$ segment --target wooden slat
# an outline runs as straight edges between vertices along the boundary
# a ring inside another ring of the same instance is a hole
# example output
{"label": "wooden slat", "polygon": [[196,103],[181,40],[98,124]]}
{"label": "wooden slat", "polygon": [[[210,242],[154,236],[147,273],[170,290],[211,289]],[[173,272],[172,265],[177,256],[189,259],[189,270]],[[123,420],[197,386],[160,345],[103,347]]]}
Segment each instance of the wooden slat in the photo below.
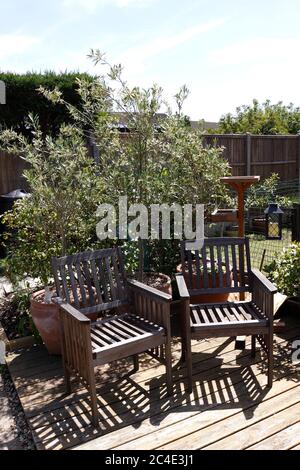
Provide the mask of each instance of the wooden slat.
{"label": "wooden slat", "polygon": [[82,263],[84,276],[85,276],[85,280],[87,287],[89,295],[89,304],[90,306],[94,306],[95,304],[94,292],[92,284],[91,275],[89,268],[88,262],[87,261],[83,261]]}
{"label": "wooden slat", "polygon": [[[210,259],[210,263],[212,282],[212,287],[215,288],[217,287],[216,280],[216,276],[215,261],[214,250],[214,246],[210,245],[209,247]],[[207,264],[206,267],[203,269],[207,269],[208,268]]]}
{"label": "wooden slat", "polygon": [[70,278],[72,292],[75,306],[79,308],[80,306],[78,296],[76,280],[74,275],[73,266],[69,264],[70,265],[67,265]]}
{"label": "wooden slat", "polygon": [[96,264],[94,258],[90,263],[92,272],[93,282],[96,290],[97,296],[97,303],[103,303],[100,285],[99,280],[99,276],[98,276]]}
{"label": "wooden slat", "polygon": [[209,286],[209,277],[206,269],[205,268],[207,265],[207,260],[206,247],[204,244],[204,247],[202,249],[202,256],[203,274],[203,285],[204,289],[207,289]]}
{"label": "wooden slat", "polygon": [[234,283],[234,287],[237,288],[238,286],[237,266],[236,257],[236,247],[233,243],[231,246],[232,264],[233,279]]}
{"label": "wooden slat", "polygon": [[224,285],[223,275],[222,260],[222,251],[221,246],[217,246],[217,255],[218,271],[218,275],[221,289]]}
{"label": "wooden slat", "polygon": [[76,263],[75,265],[77,277],[79,285],[81,297],[82,302],[84,307],[88,307],[86,293],[84,285],[83,277],[82,275],[80,263]]}

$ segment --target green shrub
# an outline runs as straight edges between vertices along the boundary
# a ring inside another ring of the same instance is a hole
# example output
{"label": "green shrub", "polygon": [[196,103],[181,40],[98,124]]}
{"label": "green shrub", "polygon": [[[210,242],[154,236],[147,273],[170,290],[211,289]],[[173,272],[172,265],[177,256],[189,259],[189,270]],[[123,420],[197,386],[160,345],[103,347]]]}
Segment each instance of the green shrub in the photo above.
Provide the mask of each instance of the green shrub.
{"label": "green shrub", "polygon": [[281,253],[277,255],[275,260],[265,267],[265,269],[271,281],[275,283],[279,291],[288,296],[296,297],[300,297],[300,243],[292,243],[289,247],[285,248]]}

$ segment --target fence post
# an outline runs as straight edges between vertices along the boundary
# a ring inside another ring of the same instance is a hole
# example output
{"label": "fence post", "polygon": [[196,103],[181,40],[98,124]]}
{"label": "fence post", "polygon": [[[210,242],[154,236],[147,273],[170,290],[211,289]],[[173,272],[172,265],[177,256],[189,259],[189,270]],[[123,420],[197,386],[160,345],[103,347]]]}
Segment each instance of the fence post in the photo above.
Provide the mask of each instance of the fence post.
{"label": "fence post", "polygon": [[300,242],[300,204],[295,204],[293,205],[292,214],[292,241],[295,241]]}
{"label": "fence post", "polygon": [[247,176],[251,176],[251,135],[252,134],[248,133],[246,135],[246,172]]}
{"label": "fence post", "polygon": [[300,196],[300,132],[298,132],[298,190]]}

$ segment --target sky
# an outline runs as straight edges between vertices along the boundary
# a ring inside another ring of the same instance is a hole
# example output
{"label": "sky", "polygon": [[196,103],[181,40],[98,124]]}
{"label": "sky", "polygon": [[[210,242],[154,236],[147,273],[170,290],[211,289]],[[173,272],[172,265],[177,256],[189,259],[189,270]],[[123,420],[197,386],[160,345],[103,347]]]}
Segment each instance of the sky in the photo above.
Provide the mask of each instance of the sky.
{"label": "sky", "polygon": [[170,102],[182,84],[186,84],[191,93],[185,105],[184,112],[194,120],[218,121],[223,114],[235,111],[237,106],[250,103],[255,98],[261,101],[269,99],[273,102],[293,103],[300,107],[300,56],[300,30],[299,26],[300,0],[90,0],[0,0],[0,70],[17,72],[54,70],[59,71],[85,71],[95,74],[101,74],[101,67],[95,67],[87,57],[91,48],[98,48],[105,53],[109,63],[121,63],[124,67],[124,77],[130,85],[147,87],[157,82],[165,91],[165,95]]}

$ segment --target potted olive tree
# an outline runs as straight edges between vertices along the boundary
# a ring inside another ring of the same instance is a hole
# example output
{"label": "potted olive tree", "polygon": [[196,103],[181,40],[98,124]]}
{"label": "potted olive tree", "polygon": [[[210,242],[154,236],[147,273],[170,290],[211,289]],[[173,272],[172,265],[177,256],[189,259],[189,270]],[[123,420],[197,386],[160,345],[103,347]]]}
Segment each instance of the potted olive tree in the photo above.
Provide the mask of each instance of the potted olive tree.
{"label": "potted olive tree", "polygon": [[[123,78],[122,66],[110,65],[100,50],[90,52],[90,58],[105,71],[92,84],[82,81],[80,89],[83,103],[84,113],[65,102],[57,89],[52,92],[43,90],[47,97],[68,107],[76,121],[76,125],[82,129],[89,127],[98,151],[102,177],[107,183],[107,201],[116,204],[120,196],[127,196],[129,204],[142,204],[148,208],[153,204],[206,204],[210,210],[226,196],[224,186],[220,181],[220,177],[229,174],[228,162],[222,157],[222,148],[203,147],[201,130],[191,128],[189,121],[182,113],[183,105],[189,93],[184,85],[175,96],[175,113],[163,97],[163,90],[157,85],[144,89],[129,86]],[[154,280],[155,286],[159,287],[154,276],[145,271],[145,252],[150,253],[150,262],[148,268],[162,278],[159,272],[161,267],[160,258],[153,253],[164,253],[163,259],[167,259],[165,247],[169,247],[169,240],[143,240],[141,236],[136,240],[130,240],[130,244],[137,246],[138,263],[128,267],[132,272],[136,272],[139,279],[148,282],[148,278]],[[99,112],[95,119],[95,109],[100,111],[104,99],[111,103],[114,113]],[[107,128],[113,130],[121,127],[129,130],[125,134],[120,132],[118,139],[115,134],[109,137]],[[177,259],[173,257],[173,267],[168,259],[165,264],[175,272]],[[155,267],[152,262],[155,258],[158,262]],[[165,288],[170,289],[168,279]],[[128,257],[136,263],[136,258]]]}
{"label": "potted olive tree", "polygon": [[54,354],[60,352],[60,332],[57,308],[51,301],[53,286],[51,263],[52,256],[61,256],[84,250],[94,246],[97,242],[95,235],[96,209],[102,198],[105,186],[92,159],[88,156],[84,138],[80,131],[64,125],[56,137],[43,136],[39,128],[38,120],[31,116],[32,140],[28,141],[22,136],[10,131],[5,131],[0,134],[1,143],[6,149],[19,154],[31,165],[24,173],[29,187],[30,197],[17,202],[13,210],[5,216],[5,222],[10,230],[6,241],[8,256],[6,261],[7,273],[16,285],[27,276],[35,279],[37,284],[41,286],[31,297],[31,316],[49,352]]}

